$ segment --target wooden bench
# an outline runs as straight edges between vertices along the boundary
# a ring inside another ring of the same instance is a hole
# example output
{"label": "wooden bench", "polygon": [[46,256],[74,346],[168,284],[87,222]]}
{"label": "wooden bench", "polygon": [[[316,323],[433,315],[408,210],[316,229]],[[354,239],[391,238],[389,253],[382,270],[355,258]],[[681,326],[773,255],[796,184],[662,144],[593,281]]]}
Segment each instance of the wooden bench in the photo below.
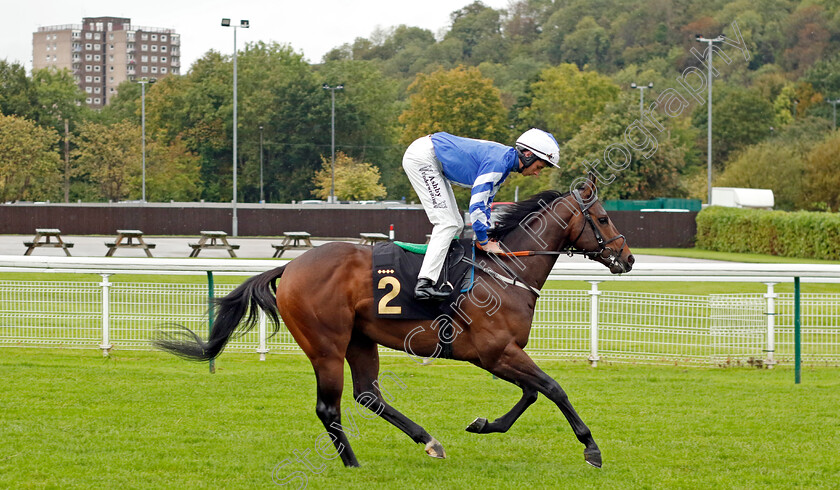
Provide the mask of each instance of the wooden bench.
{"label": "wooden bench", "polygon": [[360,233],[361,238],[360,243],[362,245],[373,245],[378,242],[386,241],[390,240],[388,236],[382,233]]}
{"label": "wooden bench", "polygon": [[201,250],[210,249],[216,249],[227,250],[231,257],[236,258],[235,250],[239,249],[241,245],[235,244],[230,244],[227,240],[227,233],[222,231],[200,231],[201,237],[198,243],[191,243],[187,244],[193,249],[189,257],[197,257]]}
{"label": "wooden bench", "polygon": [[153,256],[150,250],[155,248],[156,244],[146,243],[143,238],[143,232],[139,230],[117,230],[117,239],[113,242],[106,242],[105,244],[108,249],[106,256],[107,257],[113,256],[117,248],[139,248],[143,249],[146,255],[151,258]]}
{"label": "wooden bench", "polygon": [[311,235],[307,232],[284,232],[284,240],[279,244],[271,244],[275,251],[272,257],[275,258],[281,258],[284,252],[288,250],[305,250],[313,248],[311,241]]}
{"label": "wooden bench", "polygon": [[[31,255],[35,248],[42,247],[62,248],[67,256],[71,256],[71,255],[68,249],[73,247],[74,243],[68,242],[64,242],[59,229],[50,229],[42,228],[40,229],[36,229],[36,233],[32,241],[24,241],[23,244],[28,248],[23,255]],[[55,241],[51,241],[54,237]]]}

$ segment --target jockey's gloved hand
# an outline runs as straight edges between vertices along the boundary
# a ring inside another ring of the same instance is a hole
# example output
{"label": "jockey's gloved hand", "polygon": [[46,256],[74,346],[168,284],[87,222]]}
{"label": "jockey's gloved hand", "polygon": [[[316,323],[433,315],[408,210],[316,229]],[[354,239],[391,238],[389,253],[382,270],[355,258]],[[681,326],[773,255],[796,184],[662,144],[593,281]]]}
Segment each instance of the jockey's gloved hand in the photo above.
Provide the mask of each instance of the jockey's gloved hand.
{"label": "jockey's gloved hand", "polygon": [[494,240],[490,240],[482,246],[480,242],[476,242],[477,247],[482,250],[489,253],[494,253],[499,254],[504,253],[500,246],[498,241]]}

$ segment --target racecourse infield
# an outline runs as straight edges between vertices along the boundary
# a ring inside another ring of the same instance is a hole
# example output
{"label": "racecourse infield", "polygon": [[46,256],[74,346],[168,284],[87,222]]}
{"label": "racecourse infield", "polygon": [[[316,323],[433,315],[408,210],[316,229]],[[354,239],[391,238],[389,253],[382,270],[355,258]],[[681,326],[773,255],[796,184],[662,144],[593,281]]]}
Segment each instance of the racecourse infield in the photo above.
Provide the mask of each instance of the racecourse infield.
{"label": "racecourse infield", "polygon": [[369,413],[357,412],[349,392],[344,392],[345,423],[352,412],[358,432],[350,441],[363,467],[347,469],[338,461],[317,457],[315,443],[324,431],[315,414],[315,381],[309,362],[303,355],[275,354],[262,363],[249,355],[227,353],[218,358],[216,374],[209,374],[206,365],[187,362],[158,352],[116,352],[104,359],[97,351],[0,348],[0,441],[0,488],[272,488],[284,480],[293,488],[390,488],[836,488],[840,479],[840,420],[837,415],[840,372],[836,367],[805,367],[802,385],[794,385],[790,368],[763,370],[740,367],[691,368],[602,364],[595,369],[582,362],[537,362],[545,371],[559,381],[603,450],[604,467],[599,470],[584,464],[581,446],[557,408],[542,396],[506,434],[476,435],[463,430],[477,416],[497,418],[519,400],[519,389],[463,362],[442,361],[424,367],[403,356],[382,359],[382,370],[397,375],[405,387],[390,384],[393,405],[432,433],[447,450],[447,460],[433,459],[397,429]]}

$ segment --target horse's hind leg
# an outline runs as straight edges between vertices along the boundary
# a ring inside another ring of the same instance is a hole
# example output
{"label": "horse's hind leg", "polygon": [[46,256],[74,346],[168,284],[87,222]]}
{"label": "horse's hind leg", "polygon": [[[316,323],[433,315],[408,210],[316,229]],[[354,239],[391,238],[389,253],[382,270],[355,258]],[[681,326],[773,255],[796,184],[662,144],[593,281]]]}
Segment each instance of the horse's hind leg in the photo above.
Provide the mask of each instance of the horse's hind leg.
{"label": "horse's hind leg", "polygon": [[341,422],[340,404],[344,378],[343,369],[344,361],[340,358],[329,357],[312,362],[315,371],[317,383],[317,395],[316,412],[330,436],[345,466],[360,466],[346,435],[342,429]]}
{"label": "horse's hind leg", "polygon": [[538,397],[538,392],[532,388],[528,387],[523,389],[523,393],[522,397],[510,411],[492,422],[488,422],[486,418],[478,417],[467,427],[466,431],[474,433],[479,433],[483,434],[490,433],[502,433],[507,432],[510,428],[528,407],[534,403]]}
{"label": "horse's hind leg", "polygon": [[414,442],[425,444],[425,449],[428,455],[437,458],[445,458],[445,452],[441,444],[424,429],[388,404],[382,391],[389,392],[380,388],[381,381],[376,380],[379,373],[379,359],[377,345],[370,339],[361,335],[354,335],[347,350],[346,358],[351,369],[354,388],[354,399],[408,435]]}
{"label": "horse's hind leg", "polygon": [[512,343],[505,348],[503,353],[493,365],[483,367],[497,376],[521,387],[538,391],[554,402],[565,416],[579,441],[585,445],[584,454],[587,463],[600,468],[602,464],[601,453],[589,430],[572,406],[565,392],[555,380],[542,371],[520,347]]}

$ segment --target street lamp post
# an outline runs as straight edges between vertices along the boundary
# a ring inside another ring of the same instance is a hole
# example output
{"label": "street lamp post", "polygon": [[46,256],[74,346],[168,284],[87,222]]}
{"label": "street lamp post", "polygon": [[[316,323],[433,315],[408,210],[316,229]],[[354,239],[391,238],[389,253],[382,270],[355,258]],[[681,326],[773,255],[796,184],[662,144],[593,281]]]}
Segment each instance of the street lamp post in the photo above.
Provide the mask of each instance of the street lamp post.
{"label": "street lamp post", "polygon": [[631,88],[640,90],[640,117],[644,120],[644,111],[643,107],[644,101],[644,89],[653,89],[653,82],[651,82],[646,86],[638,86],[635,82],[631,83]]}
{"label": "street lamp post", "polygon": [[336,203],[335,192],[335,91],[344,89],[343,83],[332,87],[327,84],[324,84],[322,88],[331,91],[331,184],[329,200],[330,203]]}
{"label": "street lamp post", "polygon": [[827,100],[827,104],[828,103],[832,104],[833,108],[833,130],[836,130],[837,112],[837,104],[840,103],[840,99],[837,99],[833,100]]}
{"label": "street lamp post", "polygon": [[713,73],[712,65],[713,43],[718,42],[723,42],[726,36],[720,35],[715,38],[705,38],[698,34],[695,39],[699,42],[703,42],[708,43],[708,49],[707,60],[708,67],[707,85],[708,87],[707,114],[707,189],[708,195],[707,200],[707,204],[711,205],[712,193],[712,71]]}
{"label": "street lamp post", "polygon": [[233,147],[232,151],[233,155],[233,189],[232,212],[232,236],[238,236],[237,199],[237,126],[237,62],[236,31],[237,27],[245,28],[249,28],[249,20],[241,20],[239,26],[231,25],[230,18],[222,18],[221,25],[227,27],[233,27],[234,31],[233,68]]}
{"label": "street lamp post", "polygon": [[146,141],[145,130],[145,85],[155,83],[156,78],[149,79],[144,77],[136,83],[141,84],[141,122],[142,134],[141,138],[142,154],[142,194],[141,198],[142,202],[146,203],[146,152],[145,145]]}
{"label": "street lamp post", "polygon": [[261,125],[259,126],[260,134],[260,202],[263,203],[265,202],[263,186],[263,126]]}

